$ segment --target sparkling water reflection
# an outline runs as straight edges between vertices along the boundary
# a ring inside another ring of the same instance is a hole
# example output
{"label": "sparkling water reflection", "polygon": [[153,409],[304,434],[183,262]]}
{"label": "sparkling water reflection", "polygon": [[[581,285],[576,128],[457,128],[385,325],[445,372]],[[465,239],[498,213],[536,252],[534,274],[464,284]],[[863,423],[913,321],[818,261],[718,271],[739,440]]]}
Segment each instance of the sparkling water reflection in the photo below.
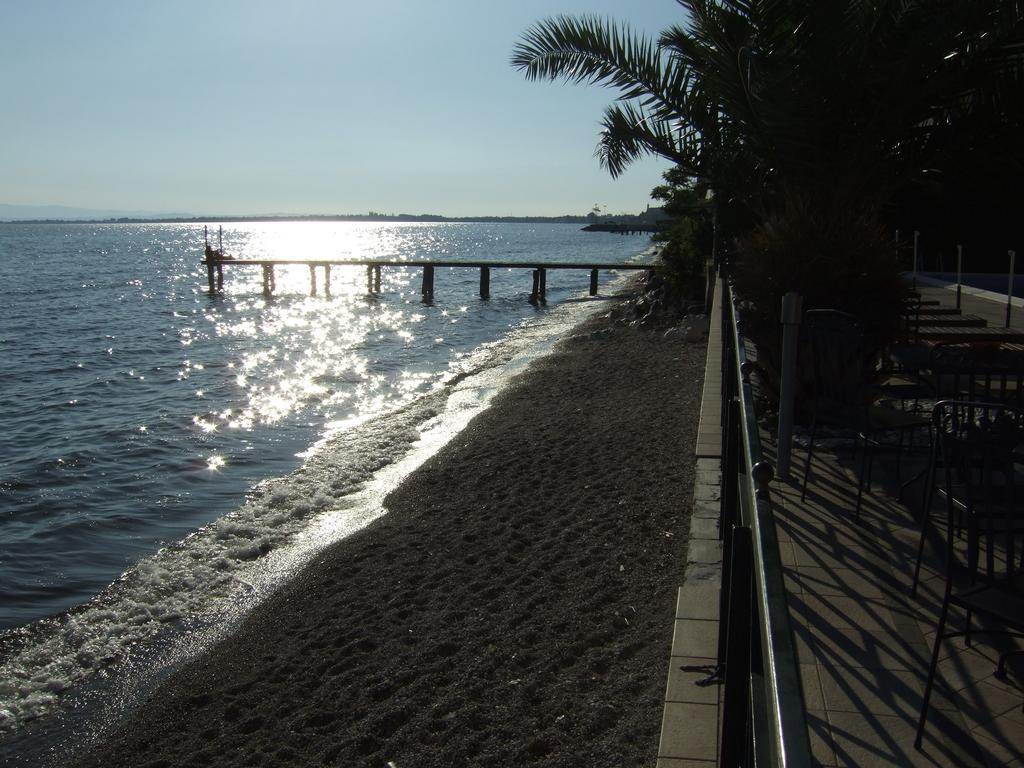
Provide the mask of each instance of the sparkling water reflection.
{"label": "sparkling water reflection", "polygon": [[[173,543],[237,507],[255,482],[296,469],[310,446],[328,431],[363,423],[442,385],[460,371],[475,350],[545,315],[524,301],[531,285],[526,270],[493,270],[490,302],[477,300],[478,274],[470,269],[438,269],[434,303],[422,304],[417,267],[384,269],[380,297],[365,296],[365,269],[333,268],[330,297],[309,297],[309,272],[303,265],[278,270],[276,296],[265,300],[258,268],[229,268],[222,296],[209,297],[201,263],[203,225],[28,225],[0,224],[0,279],[6,290],[0,320],[0,420],[6,432],[0,447],[0,521],[6,546],[0,552],[0,629],[59,612],[92,596],[138,558]],[[416,262],[424,259],[623,260],[645,247],[640,239],[580,233],[576,225],[304,223],[225,224],[222,241],[226,252],[243,257],[384,258]],[[548,280],[549,304],[586,290],[585,273],[554,272]]]}

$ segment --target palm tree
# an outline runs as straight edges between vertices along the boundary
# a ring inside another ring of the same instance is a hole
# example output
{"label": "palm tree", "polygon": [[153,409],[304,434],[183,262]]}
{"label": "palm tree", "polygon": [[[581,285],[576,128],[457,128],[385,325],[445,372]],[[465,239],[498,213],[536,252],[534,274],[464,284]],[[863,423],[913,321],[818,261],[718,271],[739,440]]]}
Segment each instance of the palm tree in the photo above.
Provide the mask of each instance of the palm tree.
{"label": "palm tree", "polygon": [[898,285],[891,240],[881,222],[884,209],[898,190],[927,184],[958,184],[972,157],[984,157],[987,166],[1024,170],[1019,132],[1024,114],[1024,37],[1021,30],[1023,0],[678,0],[685,18],[654,41],[619,23],[591,17],[555,17],[534,24],[513,51],[512,64],[530,78],[608,85],[619,92],[616,101],[606,109],[596,155],[614,177],[640,155],[656,154],[676,163],[683,173],[713,189],[717,203],[742,223],[731,235],[748,235],[739,242],[750,287],[769,318],[777,313],[776,296],[787,290],[800,290],[810,302],[836,300],[835,281],[843,281],[848,294],[881,293],[884,304],[895,308]]}
{"label": "palm tree", "polygon": [[764,218],[787,190],[816,198],[840,195],[846,205],[859,199],[878,206],[899,186],[936,171],[958,151],[964,132],[977,136],[998,123],[1015,131],[1019,126],[1024,75],[1021,27],[1023,0],[850,0],[824,3],[813,0],[679,0],[686,22],[665,30],[657,41],[634,32],[627,24],[591,17],[559,16],[538,22],[526,32],[512,53],[512,65],[530,78],[608,85],[618,90],[618,100],[606,109],[597,151],[601,163],[615,177],[637,158],[650,153],[669,159],[691,176],[706,180],[724,199],[740,201]]}
{"label": "palm tree", "polygon": [[646,154],[659,155],[674,162],[692,176],[700,175],[704,165],[699,138],[709,132],[710,124],[697,108],[697,98],[690,93],[691,73],[654,40],[634,32],[628,24],[588,16],[580,17],[559,16],[540,21],[526,32],[513,52],[512,65],[525,73],[528,79],[563,79],[573,82],[607,85],[619,90],[619,101],[606,109],[597,154],[601,165],[616,177],[633,161]]}

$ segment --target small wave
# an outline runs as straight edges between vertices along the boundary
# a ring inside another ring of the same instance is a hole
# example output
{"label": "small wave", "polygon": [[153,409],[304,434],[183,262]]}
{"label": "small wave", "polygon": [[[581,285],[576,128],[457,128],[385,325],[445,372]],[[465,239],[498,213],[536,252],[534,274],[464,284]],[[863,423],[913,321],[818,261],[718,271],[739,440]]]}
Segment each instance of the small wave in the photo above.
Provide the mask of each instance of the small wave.
{"label": "small wave", "polygon": [[[29,724],[56,712],[69,693],[101,673],[112,676],[133,648],[144,648],[193,627],[214,627],[222,631],[322,547],[359,529],[381,513],[384,494],[461,429],[507,380],[549,349],[558,335],[600,307],[596,303],[566,304],[546,314],[543,322],[531,322],[512,330],[503,341],[483,345],[453,367],[443,388],[426,394],[380,418],[338,430],[308,451],[303,466],[291,474],[258,483],[240,508],[137,563],[91,601],[65,613],[0,634],[0,737],[14,737]],[[193,636],[188,647],[203,647]],[[377,491],[366,496],[371,480]]]}

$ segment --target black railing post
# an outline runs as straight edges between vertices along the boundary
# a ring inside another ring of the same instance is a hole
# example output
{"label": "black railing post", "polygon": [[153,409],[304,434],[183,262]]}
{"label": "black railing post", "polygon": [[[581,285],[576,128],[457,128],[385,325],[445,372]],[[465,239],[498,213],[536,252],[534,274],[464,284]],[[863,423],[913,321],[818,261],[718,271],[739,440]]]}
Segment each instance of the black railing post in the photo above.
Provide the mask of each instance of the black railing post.
{"label": "black railing post", "polygon": [[723,693],[720,762],[722,768],[737,768],[744,765],[751,736],[748,724],[750,720],[750,666],[751,632],[756,631],[752,624],[753,554],[750,528],[734,526],[728,535],[732,539],[731,556],[728,562],[730,589],[727,612],[728,619],[725,673],[725,684]]}

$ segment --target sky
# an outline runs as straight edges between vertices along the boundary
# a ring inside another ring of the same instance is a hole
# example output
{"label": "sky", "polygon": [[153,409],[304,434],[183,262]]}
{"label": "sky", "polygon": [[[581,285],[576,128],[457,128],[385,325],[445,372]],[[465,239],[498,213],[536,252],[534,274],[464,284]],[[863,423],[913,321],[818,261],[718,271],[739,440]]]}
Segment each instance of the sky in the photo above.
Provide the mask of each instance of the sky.
{"label": "sky", "polygon": [[668,162],[656,158],[640,161],[614,180],[594,157],[603,109],[616,97],[612,88],[528,81],[508,63],[514,46],[528,26],[548,16],[588,14],[625,21],[650,37],[684,18],[676,0],[315,0],[0,0],[0,204],[69,206],[153,212],[222,215],[267,214],[431,213],[452,216],[586,214],[596,205],[610,213],[643,211]]}

